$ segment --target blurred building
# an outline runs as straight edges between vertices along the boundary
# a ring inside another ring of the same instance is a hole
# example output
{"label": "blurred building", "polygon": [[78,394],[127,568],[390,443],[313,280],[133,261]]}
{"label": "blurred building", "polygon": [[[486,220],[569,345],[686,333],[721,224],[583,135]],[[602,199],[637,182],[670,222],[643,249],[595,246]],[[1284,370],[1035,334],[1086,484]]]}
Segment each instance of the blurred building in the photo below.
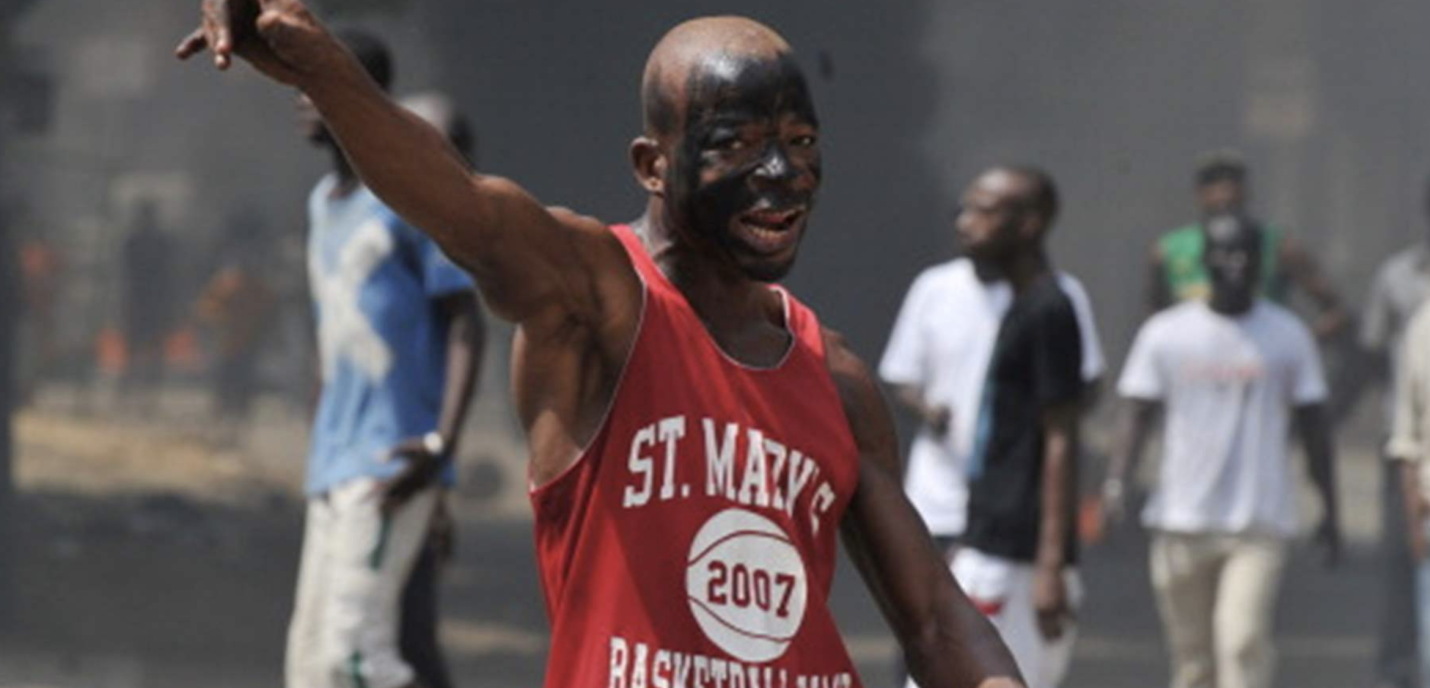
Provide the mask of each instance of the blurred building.
{"label": "blurred building", "polygon": [[[627,170],[626,146],[639,127],[638,79],[647,49],[675,21],[701,13],[736,11],[768,21],[787,34],[808,66],[824,125],[826,183],[820,211],[791,285],[868,357],[880,350],[901,295],[918,268],[949,252],[956,194],[970,175],[994,160],[1030,161],[1050,168],[1064,189],[1066,213],[1053,242],[1060,265],[1083,277],[1099,309],[1113,361],[1118,360],[1141,313],[1141,259],[1154,236],[1191,216],[1190,167],[1199,150],[1228,145],[1245,149],[1252,163],[1256,213],[1296,229],[1317,250],[1355,304],[1378,260],[1421,231],[1419,191],[1430,166],[1430,96],[1412,80],[1430,48],[1413,30],[1430,22],[1430,6],[1403,4],[1369,10],[1328,0],[1112,2],[1096,9],[1053,3],[912,3],[881,5],[703,0],[678,4],[641,0],[594,4],[561,0],[328,0],[322,5],[352,21],[376,23],[396,47],[399,93],[434,87],[450,92],[473,115],[484,143],[483,166],[520,180],[542,198],[619,222],[637,215],[642,199]],[[277,242],[303,233],[304,196],[325,163],[294,134],[290,102],[282,90],[243,72],[215,79],[207,65],[173,61],[169,50],[197,16],[194,0],[156,0],[144,4],[49,0],[28,5],[18,20],[16,50],[48,78],[47,133],[13,142],[2,162],[7,193],[27,199],[29,228],[54,240],[70,269],[64,342],[83,353],[112,310],[119,229],[138,198],[158,198],[162,223],[194,251],[210,245],[234,199],[253,199],[270,219]],[[196,290],[205,276],[182,277]]]}

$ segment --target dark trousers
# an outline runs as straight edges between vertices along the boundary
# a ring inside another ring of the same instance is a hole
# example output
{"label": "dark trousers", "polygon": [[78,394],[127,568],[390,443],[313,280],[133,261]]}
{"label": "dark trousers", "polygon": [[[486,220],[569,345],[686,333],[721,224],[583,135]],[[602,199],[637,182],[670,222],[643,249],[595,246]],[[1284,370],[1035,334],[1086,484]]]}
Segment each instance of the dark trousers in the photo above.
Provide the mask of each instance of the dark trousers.
{"label": "dark trousers", "polygon": [[438,616],[438,587],[441,564],[439,555],[429,537],[419,554],[403,592],[399,646],[400,654],[416,674],[418,684],[424,688],[452,688],[451,678],[437,638]]}
{"label": "dark trousers", "polygon": [[1381,543],[1382,568],[1381,613],[1380,634],[1376,668],[1379,684],[1398,688],[1417,688],[1417,639],[1415,565],[1409,553],[1403,495],[1400,483],[1400,462],[1383,461],[1383,483]]}

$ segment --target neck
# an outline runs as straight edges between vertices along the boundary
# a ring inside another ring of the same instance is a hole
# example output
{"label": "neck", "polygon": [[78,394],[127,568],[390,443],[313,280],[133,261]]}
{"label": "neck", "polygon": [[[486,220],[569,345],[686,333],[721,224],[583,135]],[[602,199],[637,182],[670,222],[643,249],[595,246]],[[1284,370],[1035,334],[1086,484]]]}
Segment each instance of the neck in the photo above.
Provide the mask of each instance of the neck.
{"label": "neck", "polygon": [[1051,269],[1051,265],[1044,250],[1040,245],[1032,248],[1016,251],[1002,264],[997,267],[998,272],[1007,279],[1015,293],[1022,293],[1040,278],[1049,273]]}
{"label": "neck", "polygon": [[1245,314],[1253,307],[1255,300],[1253,296],[1244,294],[1221,292],[1214,291],[1208,304],[1213,311],[1228,316],[1239,316]]}
{"label": "neck", "polygon": [[662,208],[653,201],[644,216],[632,223],[632,227],[643,240],[652,258],[666,279],[679,290],[717,340],[723,339],[726,334],[740,331],[755,323],[782,324],[782,309],[779,299],[766,284],[748,278],[734,266],[711,258],[714,247],[692,246],[680,240],[675,230],[669,226]]}
{"label": "neck", "polygon": [[975,275],[980,282],[987,283],[991,283],[999,280],[1003,278],[997,266],[987,261],[974,258],[970,258],[974,271]]}

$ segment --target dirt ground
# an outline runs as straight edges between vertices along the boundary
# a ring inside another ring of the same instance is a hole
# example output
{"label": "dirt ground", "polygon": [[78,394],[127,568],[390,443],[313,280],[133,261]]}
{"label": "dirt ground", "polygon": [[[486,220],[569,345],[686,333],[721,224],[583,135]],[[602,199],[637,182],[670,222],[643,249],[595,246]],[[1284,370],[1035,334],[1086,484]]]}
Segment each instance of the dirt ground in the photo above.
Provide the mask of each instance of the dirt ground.
{"label": "dirt ground", "polygon": [[[65,400],[48,400],[17,418],[17,495],[0,558],[0,570],[8,574],[7,606],[0,610],[0,688],[173,688],[196,686],[271,688],[281,683],[282,649],[297,563],[302,517],[301,479],[306,415],[279,404],[260,405],[251,423],[239,429],[209,420],[201,403],[181,395],[156,410],[113,407],[109,413],[91,413]],[[497,408],[480,406],[463,460],[463,484],[454,501],[459,528],[458,559],[444,572],[442,639],[459,687],[540,686],[547,634],[532,554],[531,525],[522,488],[522,451]],[[1374,542],[1379,464],[1366,446],[1343,452],[1341,484],[1351,551],[1344,567],[1323,572],[1301,548],[1289,568],[1280,610],[1281,686],[1328,688],[1368,685],[1379,594]],[[1145,540],[1134,530],[1087,549],[1083,562],[1089,596],[1069,688],[1146,688],[1164,683],[1165,659],[1146,575]],[[870,687],[893,685],[895,646],[856,575],[842,563],[831,600],[851,651]]]}
{"label": "dirt ground", "polygon": [[[75,414],[61,404],[22,413],[16,421],[16,495],[8,528],[10,543],[0,555],[8,587],[0,625],[0,687],[53,688],[205,685],[272,686],[281,683],[282,640],[291,603],[302,524],[301,482],[306,418],[286,408],[260,408],[252,423],[237,429],[184,410],[185,401],[171,401],[166,408],[140,414],[122,409],[106,416]],[[470,616],[450,613],[443,632],[454,666],[500,664],[514,655],[539,666],[545,637],[502,620],[502,615],[539,628],[541,611],[533,577],[529,586],[492,620],[486,610]],[[509,531],[513,546],[529,540],[529,524],[520,514],[526,508],[492,485],[506,481],[495,461],[513,462],[510,441],[484,439],[488,452],[466,466],[465,477],[482,484],[458,496],[458,517],[463,523],[480,522],[482,531]],[[467,547],[465,540],[484,537],[469,531],[446,578],[447,590],[489,584],[478,572],[488,559]]]}

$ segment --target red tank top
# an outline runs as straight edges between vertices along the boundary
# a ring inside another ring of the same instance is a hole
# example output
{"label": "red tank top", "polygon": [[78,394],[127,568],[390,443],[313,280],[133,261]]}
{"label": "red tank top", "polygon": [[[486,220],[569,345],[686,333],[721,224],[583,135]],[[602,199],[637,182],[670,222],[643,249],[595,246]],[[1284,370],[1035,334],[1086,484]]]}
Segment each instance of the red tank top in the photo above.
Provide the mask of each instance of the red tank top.
{"label": "red tank top", "polygon": [[532,492],[538,560],[552,632],[546,688],[851,688],[860,684],[827,605],[835,566],[838,525],[857,482],[857,449],[826,363],[822,331],[813,313],[781,289],[793,344],[780,364],[764,370],[741,365],[720,350],[682,294],[666,280],[631,229],[618,225],[615,230],[644,284],[644,304],[638,333],[607,418],[588,448],[568,471]]}

